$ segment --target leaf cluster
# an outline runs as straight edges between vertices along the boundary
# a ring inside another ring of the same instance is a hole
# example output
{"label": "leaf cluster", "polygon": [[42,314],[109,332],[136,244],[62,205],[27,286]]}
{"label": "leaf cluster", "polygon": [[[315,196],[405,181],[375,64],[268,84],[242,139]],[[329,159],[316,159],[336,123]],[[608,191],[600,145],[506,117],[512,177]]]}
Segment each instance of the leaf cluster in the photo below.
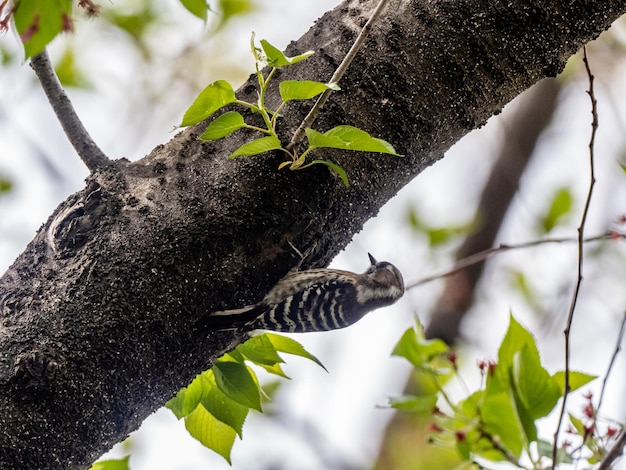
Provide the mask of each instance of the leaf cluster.
{"label": "leaf cluster", "polygon": [[[276,109],[270,108],[265,100],[268,86],[277,70],[305,60],[312,55],[314,51],[309,51],[294,57],[287,57],[277,48],[265,40],[260,40],[260,46],[256,46],[253,33],[251,40],[251,50],[255,59],[256,75],[258,80],[257,101],[253,103],[237,99],[232,84],[222,79],[208,85],[198,96],[184,114],[180,127],[191,126],[207,119],[226,105],[235,104],[249,109],[252,113],[260,115],[265,127],[259,127],[246,123],[243,115],[237,111],[229,111],[220,115],[211,122],[200,137],[201,140],[210,141],[221,139],[242,128],[250,129],[259,132],[262,136],[243,144],[232,153],[229,158],[257,155],[272,151],[281,151],[289,158],[279,164],[278,169],[300,170],[319,164],[325,165],[339,176],[344,184],[348,187],[348,178],[342,167],[328,160],[318,159],[307,162],[308,153],[321,148],[330,148],[343,150],[384,153],[399,156],[391,144],[381,139],[373,137],[365,131],[349,125],[341,125],[322,133],[309,128],[305,129],[308,146],[300,155],[297,150],[283,145],[277,134],[277,122],[286,104],[291,101],[312,99],[326,92],[339,90],[337,83],[325,83],[308,80],[285,80],[279,83],[280,103]],[[270,67],[270,71],[265,76],[262,69],[265,65]]]}
{"label": "leaf cluster", "polygon": [[[426,340],[420,326],[407,330],[394,349],[393,354],[407,359],[417,371],[429,378],[434,386],[432,393],[421,396],[405,396],[392,399],[389,404],[394,408],[411,411],[433,410],[433,418],[431,442],[455,447],[465,461],[471,462],[477,459],[494,462],[506,461],[522,469],[522,461],[530,461],[533,469],[546,468],[544,464],[552,459],[552,445],[538,436],[537,421],[551,413],[564,393],[565,372],[550,373],[544,368],[533,336],[511,316],[508,330],[499,348],[497,362],[486,361],[478,365],[484,378],[481,388],[456,403],[446,394],[443,384],[456,372],[456,356],[442,340]],[[578,372],[570,372],[569,380],[571,391],[579,388],[596,377]],[[572,460],[563,447],[558,455],[559,463]],[[436,405],[442,401],[441,409]]]}
{"label": "leaf cluster", "polygon": [[251,409],[262,413],[262,398],[266,396],[253,369],[249,364],[255,365],[271,374],[288,379],[281,366],[284,362],[279,353],[284,353],[303,357],[312,361],[324,368],[323,364],[314,356],[305,350],[301,344],[291,338],[271,333],[266,333],[253,337],[216,361],[213,368],[198,375],[189,386],[179,391],[177,395],[165,404],[179,419],[184,419],[186,428],[193,437],[231,463],[231,451],[236,437],[242,438],[243,425]]}

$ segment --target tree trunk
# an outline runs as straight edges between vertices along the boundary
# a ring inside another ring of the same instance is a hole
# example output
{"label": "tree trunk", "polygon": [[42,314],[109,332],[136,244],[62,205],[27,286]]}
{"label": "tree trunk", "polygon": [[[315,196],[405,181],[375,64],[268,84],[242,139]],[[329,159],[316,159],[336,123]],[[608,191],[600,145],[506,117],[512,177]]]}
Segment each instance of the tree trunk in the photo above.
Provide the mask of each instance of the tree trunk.
{"label": "tree trunk", "polygon": [[[416,1],[391,1],[341,85],[342,91],[333,94],[314,127],[323,131],[341,123],[357,126],[392,143],[405,157],[318,151],[318,157],[334,160],[347,171],[351,184],[347,190],[325,167],[295,172],[276,170],[282,156],[277,154],[229,160],[225,157],[252,136],[244,131],[212,144],[198,141],[201,125],[185,130],[135,163],[119,160],[88,178],[85,188],[61,203],[0,281],[0,468],[63,468],[87,465],[138,426],[146,417],[241,339],[232,333],[217,333],[192,341],[192,324],[203,312],[237,307],[257,301],[298,260],[288,243],[310,253],[303,267],[325,265],[386,201],[469,131],[479,126],[523,90],[541,78],[559,73],[570,55],[609,26],[626,8],[626,0],[606,0]],[[322,17],[302,38],[288,47],[288,55],[315,50],[313,58],[283,70],[277,77],[328,81],[375,5],[371,1],[347,1]],[[292,103],[284,109],[281,125],[285,142],[307,112],[310,103]],[[253,81],[241,87],[239,98],[255,100]],[[269,95],[270,103],[278,101],[275,88]]]}

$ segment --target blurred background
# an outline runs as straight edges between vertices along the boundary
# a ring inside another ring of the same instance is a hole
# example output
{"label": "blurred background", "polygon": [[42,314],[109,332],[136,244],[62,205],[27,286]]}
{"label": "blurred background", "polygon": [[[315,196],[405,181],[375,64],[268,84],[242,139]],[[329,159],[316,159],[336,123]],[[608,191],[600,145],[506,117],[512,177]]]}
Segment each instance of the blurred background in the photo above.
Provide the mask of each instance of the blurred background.
{"label": "blurred background", "polygon": [[[413,287],[395,306],[374,312],[347,330],[295,336],[328,367],[328,374],[311,362],[290,357],[284,371],[293,379],[275,384],[272,378],[259,374],[273,394],[264,415],[251,414],[244,428],[244,441],[234,443],[233,469],[450,469],[458,467],[455,452],[426,444],[427,415],[397,414],[386,407],[387,397],[418,388],[407,362],[389,355],[403,332],[419,317],[429,336],[443,338],[457,346],[462,374],[470,389],[479,383],[478,360],[495,359],[511,313],[536,336],[545,366],[552,372],[564,368],[563,331],[576,279],[578,246],[570,241],[507,251],[458,274]],[[456,260],[500,243],[517,244],[545,238],[566,237],[575,239],[589,185],[589,148],[591,113],[587,79],[580,55],[572,58],[562,76],[536,85],[505,107],[505,111],[455,145],[444,158],[403,189],[333,262],[334,267],[361,272],[368,266],[367,252],[398,265],[408,285],[450,269]],[[157,145],[170,139],[186,108],[207,84],[221,78],[240,85],[254,69],[248,43],[251,32],[281,48],[301,36],[320,15],[338,3],[330,0],[217,0],[206,26],[174,0],[128,0],[120,3],[102,2],[101,16],[88,20],[76,13],[75,33],[57,38],[50,47],[50,56],[84,124],[105,153],[114,158],[139,159]],[[56,206],[70,194],[82,188],[87,171],[67,141],[30,68],[24,64],[13,32],[0,37],[0,267],[4,272]],[[596,140],[595,159],[597,179],[585,234],[593,236],[612,230],[625,233],[626,195],[626,24],[622,19],[587,48],[594,75],[600,123]],[[616,345],[617,334],[626,306],[626,244],[622,239],[588,243],[585,249],[584,280],[571,335],[572,369],[603,376]],[[131,469],[229,469],[228,463],[193,439],[168,409],[155,412],[126,442],[115,447],[106,457],[117,458],[130,453]],[[624,405],[626,360],[621,354],[609,379],[601,416],[623,423],[626,417]],[[555,420],[549,417],[540,431],[545,438],[552,438]],[[568,402],[571,412],[579,413],[584,400],[576,395]],[[602,382],[598,379],[586,388],[598,396]]]}

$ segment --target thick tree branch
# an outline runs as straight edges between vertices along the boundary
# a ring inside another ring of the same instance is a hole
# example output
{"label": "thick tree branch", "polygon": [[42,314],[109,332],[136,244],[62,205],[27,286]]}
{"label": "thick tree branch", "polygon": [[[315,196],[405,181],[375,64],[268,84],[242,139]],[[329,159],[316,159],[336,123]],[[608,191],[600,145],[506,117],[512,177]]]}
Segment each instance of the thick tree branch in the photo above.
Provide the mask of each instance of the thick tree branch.
{"label": "thick tree branch", "polygon": [[[225,157],[251,136],[244,130],[215,143],[197,140],[206,123],[182,132],[138,162],[119,161],[90,175],[84,189],[63,201],[0,281],[0,468],[59,468],[88,464],[138,426],[152,412],[241,339],[228,332],[214,333],[200,342],[192,341],[192,326],[203,312],[239,307],[258,301],[298,260],[289,242],[303,252],[313,247],[302,268],[325,265],[393,195],[473,128],[479,126],[527,87],[544,77],[556,75],[579,47],[598,35],[626,9],[626,0],[578,0],[511,0],[506,2],[475,0],[393,0],[373,28],[359,55],[342,80],[342,91],[331,95],[315,125],[321,132],[341,123],[357,126],[392,143],[404,159],[378,155],[347,155],[335,150],[322,154],[347,170],[351,184],[347,190],[327,168],[277,172],[280,155],[230,160]],[[311,30],[286,50],[289,55],[316,49],[314,57],[277,72],[276,78],[328,81],[373,11],[376,1],[348,0],[318,20]],[[307,102],[291,102],[283,109],[280,135],[286,143],[311,107]],[[246,83],[237,96],[254,102],[254,82]],[[278,90],[270,88],[267,102],[279,102]]]}
{"label": "thick tree branch", "polygon": [[30,65],[35,72],[50,103],[70,142],[81,159],[92,173],[98,169],[108,166],[111,162],[93,140],[76,113],[71,102],[63,89],[53,68],[45,48],[41,53],[31,59]]}

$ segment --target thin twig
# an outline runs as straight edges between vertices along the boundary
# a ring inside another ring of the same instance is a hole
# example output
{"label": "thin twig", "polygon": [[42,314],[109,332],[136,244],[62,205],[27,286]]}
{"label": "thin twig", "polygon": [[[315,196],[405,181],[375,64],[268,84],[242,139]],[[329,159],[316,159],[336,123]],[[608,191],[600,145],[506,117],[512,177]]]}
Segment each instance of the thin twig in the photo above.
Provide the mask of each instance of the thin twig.
{"label": "thin twig", "polygon": [[30,64],[41,83],[42,87],[70,142],[81,159],[92,173],[98,169],[109,165],[111,161],[95,143],[83,125],[61,85],[53,68],[46,50],[32,58]]}
{"label": "thin twig", "polygon": [[[460,259],[449,269],[443,272],[429,276],[407,284],[406,289],[407,290],[426,284],[435,280],[449,276],[469,267],[484,261],[494,255],[509,251],[529,248],[547,244],[556,244],[574,242],[578,242],[578,238],[570,237],[564,237],[560,238],[548,238],[535,240],[518,244],[502,244],[479,252],[465,258]],[[626,234],[611,232],[605,234],[584,238],[584,243],[604,240],[621,239],[626,239]]]}
{"label": "thin twig", "polygon": [[592,129],[589,144],[590,183],[586,200],[578,230],[578,268],[577,279],[569,310],[565,330],[564,328],[565,362],[565,384],[563,398],[557,426],[554,435],[552,458],[552,470],[556,469],[557,461],[558,443],[558,439],[563,420],[565,415],[567,400],[570,389],[570,332],[582,282],[584,234],[584,230],[590,206],[593,190],[595,184],[594,149],[595,139],[598,123],[597,102],[594,92],[594,76],[591,71],[588,61],[586,47],[583,47],[583,61],[589,82],[589,89],[586,93],[590,96],[591,105],[592,121],[591,125]]}
{"label": "thin twig", "polygon": [[[384,7],[388,0],[380,0],[378,4],[374,10],[350,49],[336,70],[331,78],[330,83],[337,84],[343,76],[351,63],[359,51],[370,32],[373,24],[380,15]],[[321,109],[329,97],[333,90],[327,89],[318,99],[298,128],[295,132],[287,148],[288,150],[292,150],[303,138],[305,134],[305,129],[311,127],[318,115]]]}
{"label": "thin twig", "polygon": [[598,470],[609,470],[614,467],[612,467],[612,463],[623,454],[624,447],[626,447],[626,428],[623,428],[620,434],[613,445],[604,458],[597,469]]}
{"label": "thin twig", "polygon": [[623,340],[626,328],[626,312],[625,310],[622,320],[620,328],[617,339],[616,345],[603,380],[598,402],[594,415],[593,430],[597,429],[596,422],[602,405],[605,392],[609,376],[611,372],[617,357],[621,349],[621,344]]}

